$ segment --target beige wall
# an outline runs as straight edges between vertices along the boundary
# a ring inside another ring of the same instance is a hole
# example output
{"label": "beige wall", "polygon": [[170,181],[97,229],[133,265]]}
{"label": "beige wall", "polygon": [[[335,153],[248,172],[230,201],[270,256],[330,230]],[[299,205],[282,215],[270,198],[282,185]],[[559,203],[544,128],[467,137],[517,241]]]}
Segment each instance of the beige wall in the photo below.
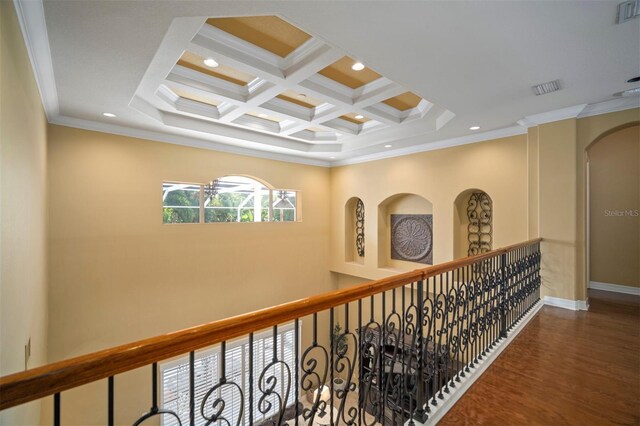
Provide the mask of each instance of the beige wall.
{"label": "beige wall", "polygon": [[602,138],[588,148],[589,167],[590,257],[590,281],[640,287],[640,129],[638,125],[619,130]]}
{"label": "beige wall", "polygon": [[572,300],[586,300],[586,265],[586,147],[601,136],[621,126],[640,121],[640,109],[632,109],[597,116],[553,122],[530,128],[528,132],[528,161],[529,177],[528,194],[529,238],[541,236],[545,240],[542,245],[543,254],[542,269],[543,286],[542,294]]}
{"label": "beige wall", "polygon": [[539,158],[538,129],[537,127],[528,128],[527,141],[528,175],[528,238],[532,239],[540,236],[539,221]]}
{"label": "beige wall", "polygon": [[543,255],[541,267],[542,287],[541,294],[575,301],[576,263],[576,162],[575,154],[576,146],[576,119],[569,119],[538,126],[539,178],[538,184],[539,196],[539,209],[538,214],[540,236],[544,239],[541,248]]}
{"label": "beige wall", "polygon": [[[389,249],[386,245],[378,247],[379,232],[387,232],[385,222],[379,216],[379,204],[397,194],[414,194],[427,200],[432,205],[434,242],[434,265],[454,258],[454,205],[456,197],[467,189],[476,188],[487,192],[493,201],[494,215],[494,248],[527,240],[527,135],[520,135],[485,142],[354,165],[331,168],[331,267],[333,271],[354,276],[375,279],[391,275],[399,271],[416,269],[425,265],[408,262],[396,263],[386,267],[378,267],[379,250],[384,256]],[[345,207],[346,201],[355,196],[361,198],[365,205],[365,239],[366,255],[363,264],[345,261],[344,249]]]}
{"label": "beige wall", "polygon": [[[46,363],[47,294],[46,280],[46,120],[12,1],[0,1],[0,241],[0,372],[2,376],[24,370],[25,366],[24,346],[31,337],[31,357],[28,366],[32,367]],[[38,424],[40,411],[38,402],[0,412],[0,425]]]}
{"label": "beige wall", "polygon": [[[200,324],[334,289],[329,267],[329,169],[240,156],[57,126],[49,126],[50,252],[50,359],[54,361],[123,343]],[[225,223],[162,225],[162,181],[206,182],[228,173],[256,176],[275,186],[302,190],[304,221],[297,223]],[[86,387],[95,391],[76,391],[79,401],[65,407],[62,419],[73,424],[89,424],[105,422],[90,411],[103,402],[104,383]],[[149,384],[146,373],[133,373],[117,379],[129,384],[124,395],[120,394],[119,422],[132,423],[132,417],[148,405],[146,390],[133,395],[137,377],[142,377],[140,387]]]}

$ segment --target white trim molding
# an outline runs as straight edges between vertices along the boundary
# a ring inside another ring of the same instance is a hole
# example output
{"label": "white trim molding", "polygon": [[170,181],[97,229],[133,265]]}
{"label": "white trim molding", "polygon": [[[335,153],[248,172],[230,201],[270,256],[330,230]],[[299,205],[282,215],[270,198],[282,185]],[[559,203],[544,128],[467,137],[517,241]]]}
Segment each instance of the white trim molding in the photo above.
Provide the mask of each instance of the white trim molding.
{"label": "white trim molding", "polygon": [[636,108],[640,108],[640,98],[636,96],[637,97],[622,97],[602,102],[587,105],[578,116],[578,118],[582,118],[587,117],[631,109]]}
{"label": "white trim molding", "polygon": [[602,282],[590,281],[589,288],[592,289],[613,292],[634,295],[640,296],[640,287],[634,287],[623,285]]}
{"label": "white trim molding", "polygon": [[45,113],[49,121],[57,117],[59,113],[59,103],[54,73],[44,10],[44,5],[43,1],[13,0],[18,20],[28,53],[36,81],[40,94]]}
{"label": "white trim molding", "polygon": [[[146,83],[139,86],[136,91],[144,91],[150,100],[143,103],[135,95],[128,106],[164,124],[164,129],[149,130],[142,127],[133,127],[61,115],[43,0],[13,0],[19,23],[45,112],[49,123],[134,137],[261,158],[328,167],[348,165],[407,155],[527,133],[528,127],[569,118],[581,118],[640,107],[640,99],[636,97],[619,97],[591,104],[582,104],[526,116],[512,126],[424,143],[424,137],[439,131],[455,117],[455,113],[424,100],[410,112],[390,116],[381,99],[402,91],[400,85],[384,79],[355,91],[332,84],[316,74],[319,69],[343,56],[343,51],[318,38],[313,38],[283,60],[241,43],[222,49],[228,54],[244,52],[248,49],[262,59],[252,63],[258,72],[244,99],[223,102],[218,107],[217,115],[206,109],[193,109],[193,102],[167,103],[167,97],[159,96],[157,91],[186,45],[195,48],[194,53],[207,54],[209,50],[192,40],[206,40],[213,30],[215,39],[225,35],[211,27],[204,25],[205,17],[179,18],[170,25],[171,37],[165,37],[168,42],[162,45],[162,55],[156,54],[148,69],[155,69]],[[299,85],[312,96],[337,98],[336,105],[317,107],[313,116],[292,117],[287,110],[282,114],[262,106],[264,101],[271,98],[283,88],[292,88]],[[256,131],[248,129],[238,138],[240,126],[230,123],[246,111],[237,106],[244,101],[245,108],[282,118],[288,115],[293,124],[281,125],[280,131]],[[358,112],[386,125],[364,126],[355,135],[323,125],[346,112]],[[399,133],[380,141],[372,130],[385,132],[384,127],[398,125],[398,121],[411,121],[421,119],[432,120],[416,135],[411,124],[398,126]],[[318,127],[336,135],[330,144],[324,136],[305,140],[292,137],[308,127]],[[211,124],[221,122],[235,132],[233,138],[212,130]],[[384,143],[393,143],[394,149],[382,149]],[[174,116],[182,116],[181,126]],[[278,85],[264,82],[265,77]],[[224,91],[216,96],[224,100]],[[164,123],[165,117],[170,117],[171,123]]]}
{"label": "white trim molding", "polygon": [[[361,163],[402,156],[429,151],[490,140],[525,134],[528,133],[526,129],[520,126],[514,126],[510,127],[476,134],[430,142],[418,145],[414,145],[389,151],[385,151],[346,159],[332,162],[331,166],[341,166]],[[396,141],[395,144],[402,141]]]}
{"label": "white trim molding", "polygon": [[583,110],[587,107],[587,103],[569,107],[527,116],[520,120],[518,120],[518,124],[526,128],[551,122],[554,122],[578,117]]}
{"label": "white trim molding", "polygon": [[302,157],[297,157],[292,155],[240,147],[229,144],[212,142],[204,139],[161,132],[150,130],[145,130],[112,124],[102,123],[96,121],[79,119],[63,116],[59,116],[49,122],[52,124],[130,137],[191,147],[259,158],[323,167],[330,167],[330,163],[325,161],[312,158]]}
{"label": "white trim molding", "polygon": [[476,367],[471,369],[471,373],[460,379],[460,383],[456,383],[456,388],[449,388],[453,392],[444,395],[444,399],[438,402],[437,407],[431,407],[431,411],[429,417],[425,423],[413,422],[418,425],[436,425],[475,382],[476,382],[489,367],[498,357],[512,342],[538,312],[542,307],[544,303],[538,302],[525,316],[518,321],[513,329],[509,333],[507,338],[499,341],[493,349],[487,351],[487,356],[482,360],[477,363]]}
{"label": "white trim molding", "polygon": [[555,297],[549,296],[544,296],[544,304],[550,306],[577,311],[581,310],[586,311],[588,310],[588,300],[572,300]]}

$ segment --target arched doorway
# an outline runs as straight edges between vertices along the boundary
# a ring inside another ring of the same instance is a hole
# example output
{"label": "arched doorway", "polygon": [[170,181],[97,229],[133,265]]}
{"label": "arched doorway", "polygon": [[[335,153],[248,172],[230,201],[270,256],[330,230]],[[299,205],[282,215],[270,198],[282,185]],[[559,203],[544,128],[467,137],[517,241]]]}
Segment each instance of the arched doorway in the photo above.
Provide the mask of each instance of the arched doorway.
{"label": "arched doorway", "polygon": [[587,285],[592,288],[640,295],[640,125],[635,123],[613,129],[598,137],[586,149],[587,162],[586,166],[587,206],[586,218],[587,236]]}

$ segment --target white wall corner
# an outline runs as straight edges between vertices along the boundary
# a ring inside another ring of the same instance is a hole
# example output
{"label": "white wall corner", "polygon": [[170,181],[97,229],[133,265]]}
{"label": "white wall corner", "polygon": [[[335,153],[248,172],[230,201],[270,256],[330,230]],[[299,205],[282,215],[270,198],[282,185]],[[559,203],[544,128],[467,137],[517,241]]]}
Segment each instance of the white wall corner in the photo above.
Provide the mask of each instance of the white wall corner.
{"label": "white wall corner", "polygon": [[588,311],[588,300],[572,300],[560,298],[549,296],[544,296],[544,304],[550,306],[558,307],[563,309],[576,310],[576,311],[581,310]]}
{"label": "white wall corner", "polygon": [[634,287],[616,284],[600,282],[590,281],[589,286],[590,289],[600,290],[619,293],[634,295],[640,296],[640,287]]}

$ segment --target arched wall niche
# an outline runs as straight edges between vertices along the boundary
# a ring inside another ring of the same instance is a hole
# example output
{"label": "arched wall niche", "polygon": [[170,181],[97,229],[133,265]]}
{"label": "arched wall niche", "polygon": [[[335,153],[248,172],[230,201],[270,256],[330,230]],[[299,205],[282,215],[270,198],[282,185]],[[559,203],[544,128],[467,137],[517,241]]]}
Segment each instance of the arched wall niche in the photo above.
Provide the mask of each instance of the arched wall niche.
{"label": "arched wall niche", "polygon": [[[403,270],[411,270],[420,267],[421,263],[392,259],[391,252],[391,215],[402,214],[421,214],[419,215],[433,214],[433,204],[427,199],[419,195],[410,193],[400,193],[391,196],[382,201],[378,206],[378,267],[381,268]],[[431,250],[433,250],[433,240],[431,243]],[[438,231],[433,229],[434,235]]]}
{"label": "arched wall niche", "polygon": [[356,197],[351,197],[345,204],[345,262],[354,262],[360,264],[364,264],[365,253],[364,246],[365,242],[364,227],[365,225],[364,220],[365,209],[364,204],[360,198]]}
{"label": "arched wall niche", "polygon": [[483,190],[476,188],[471,188],[460,193],[456,198],[454,202],[453,234],[454,240],[454,259],[464,258],[471,255],[493,250],[493,202],[490,196]]}

